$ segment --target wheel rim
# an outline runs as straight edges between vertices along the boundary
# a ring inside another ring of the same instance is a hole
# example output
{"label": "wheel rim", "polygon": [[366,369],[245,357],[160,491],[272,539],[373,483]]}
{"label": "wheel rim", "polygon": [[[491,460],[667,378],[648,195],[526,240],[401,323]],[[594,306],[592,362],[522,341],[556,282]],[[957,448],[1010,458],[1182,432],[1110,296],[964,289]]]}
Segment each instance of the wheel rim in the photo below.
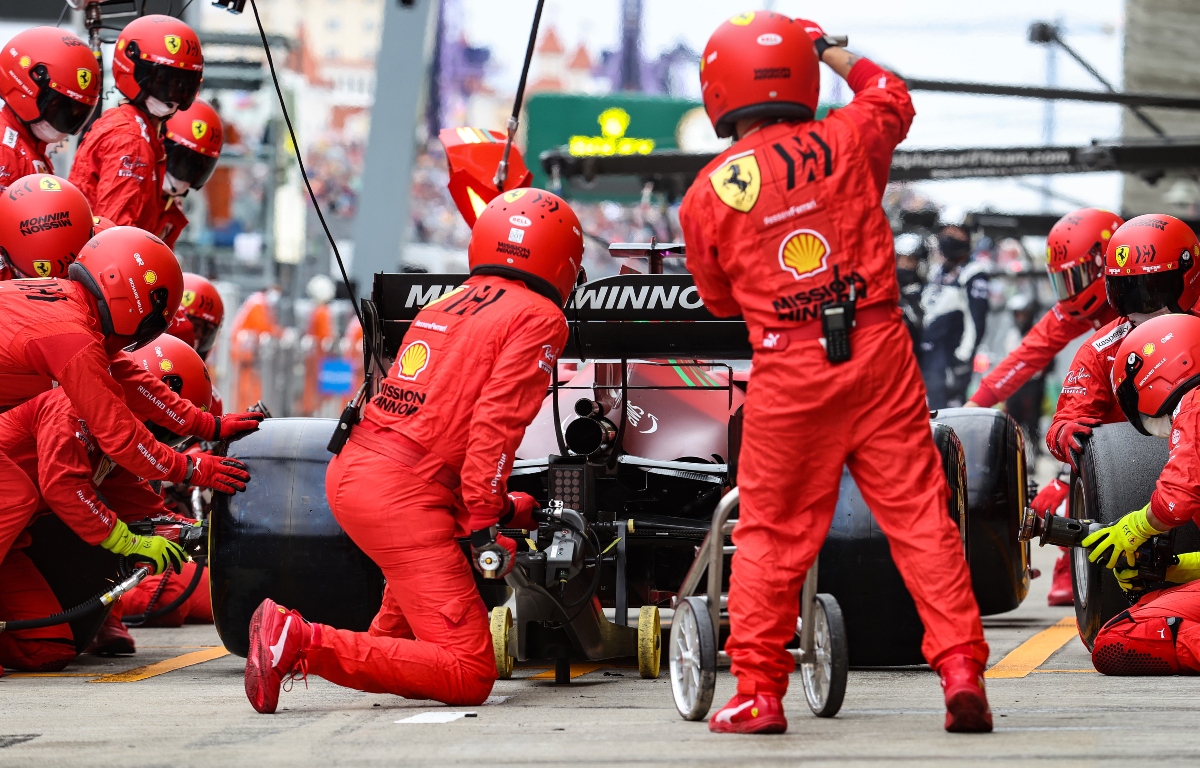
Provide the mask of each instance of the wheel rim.
{"label": "wheel rim", "polygon": [[[1074,594],[1081,607],[1086,609],[1088,602],[1092,565],[1087,559],[1088,551],[1081,547],[1071,547],[1071,554],[1073,569],[1072,576],[1075,588]],[[1086,517],[1086,505],[1083,498],[1083,490],[1081,481],[1079,481],[1074,495],[1076,500],[1072,507],[1072,518],[1081,519]]]}
{"label": "wheel rim", "polygon": [[700,640],[697,621],[690,605],[682,601],[677,608],[672,622],[670,658],[669,666],[673,691],[676,701],[682,705],[681,709],[690,710],[694,707],[699,695],[701,680]]}
{"label": "wheel rim", "polygon": [[828,622],[823,607],[818,603],[814,603],[813,660],[801,664],[802,678],[807,696],[815,709],[821,709],[827,700],[832,672],[832,650]]}

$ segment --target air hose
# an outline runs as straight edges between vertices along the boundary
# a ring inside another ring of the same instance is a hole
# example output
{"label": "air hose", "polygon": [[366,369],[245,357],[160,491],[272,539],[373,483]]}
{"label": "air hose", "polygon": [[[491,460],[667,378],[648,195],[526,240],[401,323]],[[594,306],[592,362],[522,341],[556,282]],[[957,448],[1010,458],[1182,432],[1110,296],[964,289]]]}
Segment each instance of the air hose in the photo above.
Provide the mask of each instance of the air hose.
{"label": "air hose", "polygon": [[[189,583],[181,594],[165,606],[137,615],[123,616],[122,620],[126,625],[134,627],[143,626],[148,622],[169,614],[175,610],[191,597],[197,588],[203,575],[204,567],[198,564]],[[165,574],[148,606],[153,606],[168,580],[170,574]]]}
{"label": "air hose", "polygon": [[8,621],[0,621],[0,632],[34,629],[69,623],[73,621],[109,606],[121,596],[138,585],[151,572],[147,566],[138,566],[130,576],[110,589],[71,609],[44,618]]}

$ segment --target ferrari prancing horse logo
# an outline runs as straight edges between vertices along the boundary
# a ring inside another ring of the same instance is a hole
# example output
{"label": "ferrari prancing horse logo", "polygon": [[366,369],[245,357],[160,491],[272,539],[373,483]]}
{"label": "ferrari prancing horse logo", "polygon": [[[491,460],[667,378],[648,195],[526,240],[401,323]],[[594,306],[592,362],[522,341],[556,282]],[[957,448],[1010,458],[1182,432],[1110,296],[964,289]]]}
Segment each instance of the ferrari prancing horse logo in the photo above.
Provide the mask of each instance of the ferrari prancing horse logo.
{"label": "ferrari prancing horse logo", "polygon": [[209,129],[207,123],[202,120],[193,120],[191,126],[193,136],[197,140],[203,139]]}
{"label": "ferrari prancing horse logo", "polygon": [[181,47],[181,38],[176,35],[166,35],[164,38],[164,42],[168,52],[172,55],[178,54]]}
{"label": "ferrari prancing horse logo", "polygon": [[92,74],[87,68],[77,68],[77,81],[81,90],[86,91],[92,83]]}
{"label": "ferrari prancing horse logo", "polygon": [[731,158],[719,168],[710,174],[709,179],[714,191],[722,202],[737,211],[747,213],[754,207],[761,189],[761,177],[758,164],[752,151]]}

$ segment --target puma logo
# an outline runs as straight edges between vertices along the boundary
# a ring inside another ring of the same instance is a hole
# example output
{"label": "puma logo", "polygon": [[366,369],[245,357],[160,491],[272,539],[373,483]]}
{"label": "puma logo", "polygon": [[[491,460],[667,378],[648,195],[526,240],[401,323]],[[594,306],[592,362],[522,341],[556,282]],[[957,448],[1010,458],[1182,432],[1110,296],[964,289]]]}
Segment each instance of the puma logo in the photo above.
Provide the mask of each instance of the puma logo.
{"label": "puma logo", "polygon": [[269,648],[272,658],[272,668],[277,667],[279,663],[285,645],[289,629],[293,618],[290,614],[286,620],[283,630],[277,642]]}
{"label": "puma logo", "polygon": [[731,723],[733,717],[753,706],[755,700],[753,699],[747,701],[735,708],[719,712],[716,716],[716,721],[720,723]]}

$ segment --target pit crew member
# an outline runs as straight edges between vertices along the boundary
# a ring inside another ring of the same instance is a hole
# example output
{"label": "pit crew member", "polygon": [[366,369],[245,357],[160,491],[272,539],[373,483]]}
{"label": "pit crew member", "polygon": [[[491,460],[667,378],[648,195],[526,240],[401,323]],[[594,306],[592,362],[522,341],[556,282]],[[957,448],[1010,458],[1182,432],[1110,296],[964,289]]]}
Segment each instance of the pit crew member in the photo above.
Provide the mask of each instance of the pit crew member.
{"label": "pit crew member", "polygon": [[66,180],[52,175],[39,173],[27,175],[10,183],[0,194],[0,281],[21,278],[65,278],[70,263],[74,261],[93,234],[93,218],[89,202],[76,187]]}
{"label": "pit crew member", "polygon": [[349,688],[475,706],[486,699],[497,676],[486,611],[455,537],[470,536],[471,562],[485,577],[502,578],[511,568],[516,544],[496,532],[498,526],[532,529],[535,501],[526,494],[507,494],[506,483],[523,433],[539,409],[568,332],[562,310],[579,274],[583,251],[582,229],[568,203],[541,189],[514,189],[490,201],[475,223],[468,251],[471,276],[460,288],[423,307],[406,334],[394,365],[340,454],[327,470],[326,491],[333,514],[350,537],[380,566],[387,580],[382,608],[366,634],[305,622],[298,613],[265,599],[252,616],[244,686],[252,706],[261,713],[275,712],[282,680],[298,672],[312,673]]}
{"label": "pit crew member", "polygon": [[1164,214],[1147,214],[1127,221],[1114,232],[1105,252],[1105,284],[1109,303],[1119,316],[1098,330],[1081,345],[1070,365],[1046,439],[1047,448],[1055,458],[1076,467],[1076,457],[1083,449],[1083,440],[1100,424],[1125,420],[1112,386],[1112,374],[1118,346],[1133,328],[1152,317],[1166,313],[1192,312],[1200,294],[1200,269],[1196,268],[1200,245],[1193,231],[1183,221]]}
{"label": "pit crew member", "polygon": [[[738,682],[737,694],[710,719],[709,728],[720,732],[781,732],[787,727],[781,702],[795,664],[785,645],[795,633],[801,585],[830,525],[843,466],[847,464],[891,544],[891,551],[925,625],[923,653],[942,678],[948,710],[945,727],[954,731],[989,731],[992,727],[982,674],[988,653],[958,530],[945,513],[948,491],[930,429],[924,387],[900,313],[892,233],[880,204],[894,148],[904,137],[915,113],[903,81],[873,63],[832,45],[816,23],[763,11],[737,15],[719,27],[705,47],[701,83],[706,109],[719,136],[734,136],[735,144],[706,167],[687,193],[680,212],[689,266],[706,307],[716,316],[744,315],[755,352],[745,415],[738,481],[742,496],[728,600],[732,631],[726,644]],[[822,121],[813,121],[819,90],[819,59],[847,79],[855,99]]]}
{"label": "pit crew member", "polygon": [[157,233],[164,208],[162,187],[167,168],[162,136],[163,123],[178,110],[190,108],[197,94],[203,69],[203,59],[197,35],[186,23],[166,15],[148,15],[132,21],[119,34],[112,64],[115,85],[126,99],[118,106],[104,113],[92,126],[77,152],[69,178],[90,200],[95,214],[109,218],[119,226],[129,225]]}
{"label": "pit crew member", "polygon": [[164,144],[166,164],[162,185],[164,204],[156,232],[172,249],[188,221],[182,209],[183,199],[191,189],[201,189],[215,170],[223,145],[223,126],[215,110],[203,100],[196,99],[189,108],[180,110],[166,120]]}

